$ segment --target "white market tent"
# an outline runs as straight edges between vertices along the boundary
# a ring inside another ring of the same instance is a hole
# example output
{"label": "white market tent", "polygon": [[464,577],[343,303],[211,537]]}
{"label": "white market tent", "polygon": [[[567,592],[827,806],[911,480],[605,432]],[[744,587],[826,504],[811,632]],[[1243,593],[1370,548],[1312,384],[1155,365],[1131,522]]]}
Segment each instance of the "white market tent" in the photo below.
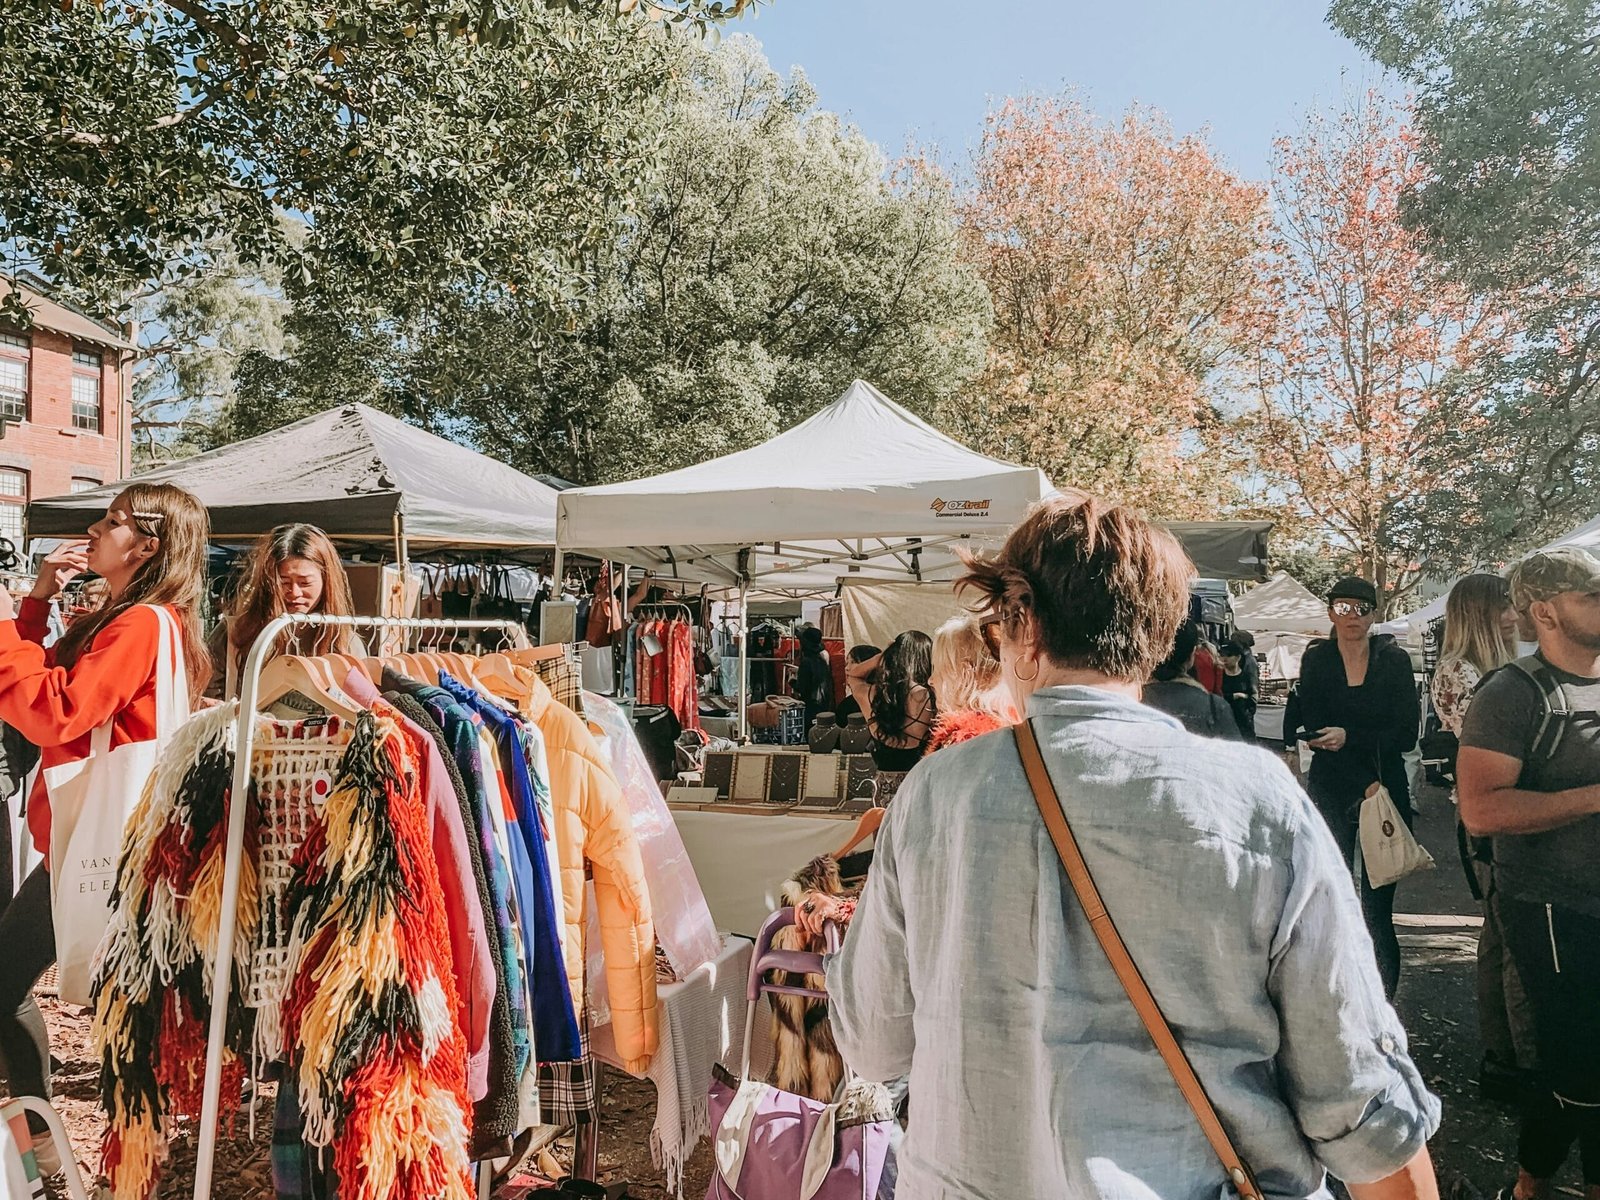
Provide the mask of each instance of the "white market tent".
{"label": "white market tent", "polygon": [[[557,499],[556,574],[560,578],[564,554],[574,552],[646,567],[659,577],[739,590],[742,615],[748,594],[829,595],[845,584],[880,582],[949,584],[963,569],[957,550],[996,544],[1054,489],[1041,471],[981,455],[928,425],[864,381],[856,380],[839,398],[800,424],[755,447],[655,477],[562,492]],[[1252,523],[1193,523],[1172,526],[1205,576],[1258,578],[1270,523]]]}
{"label": "white market tent", "polygon": [[927,580],[953,578],[959,568],[954,548],[976,536],[1003,537],[1051,488],[1042,472],[979,455],[931,427],[859,379],[839,398],[812,417],[756,447],[647,479],[564,491],[557,500],[557,548],[649,567],[660,576],[770,592],[831,591],[840,577]]}
{"label": "white market tent", "polygon": [[1328,635],[1330,624],[1326,603],[1289,574],[1280,572],[1264,583],[1232,601],[1236,626],[1257,635],[1256,651],[1266,656],[1268,672],[1274,677],[1292,679],[1298,677],[1301,657],[1311,640]]}
{"label": "white market tent", "polygon": [[1232,601],[1236,625],[1255,634],[1301,634],[1325,637],[1330,627],[1326,601],[1317,597],[1302,584],[1287,573],[1280,572],[1264,583]]}

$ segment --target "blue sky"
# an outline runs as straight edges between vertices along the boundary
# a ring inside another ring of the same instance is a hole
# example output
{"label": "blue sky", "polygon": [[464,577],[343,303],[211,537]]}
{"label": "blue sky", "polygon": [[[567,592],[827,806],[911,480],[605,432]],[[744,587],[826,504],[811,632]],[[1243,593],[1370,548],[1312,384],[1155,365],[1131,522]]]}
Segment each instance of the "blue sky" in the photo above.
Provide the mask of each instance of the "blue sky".
{"label": "blue sky", "polygon": [[1324,22],[1325,0],[968,0],[772,0],[728,28],[757,36],[775,68],[801,65],[818,89],[821,107],[845,114],[893,156],[911,140],[937,144],[946,163],[965,164],[992,99],[1028,92],[1054,92],[1071,85],[1100,116],[1118,115],[1134,100],[1160,108],[1184,134],[1209,127],[1212,144],[1231,168],[1254,179],[1266,178],[1274,136],[1293,131],[1307,108],[1335,106],[1345,91],[1385,84],[1379,68]]}

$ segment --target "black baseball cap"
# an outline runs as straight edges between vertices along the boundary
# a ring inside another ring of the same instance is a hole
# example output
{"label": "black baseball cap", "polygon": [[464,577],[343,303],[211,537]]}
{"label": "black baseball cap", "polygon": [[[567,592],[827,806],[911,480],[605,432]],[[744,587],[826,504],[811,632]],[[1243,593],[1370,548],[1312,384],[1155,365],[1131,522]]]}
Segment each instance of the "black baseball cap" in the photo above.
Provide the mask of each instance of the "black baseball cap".
{"label": "black baseball cap", "polygon": [[1340,599],[1351,599],[1364,602],[1377,607],[1377,594],[1373,584],[1359,577],[1350,576],[1338,580],[1330,590],[1327,597],[1330,602]]}

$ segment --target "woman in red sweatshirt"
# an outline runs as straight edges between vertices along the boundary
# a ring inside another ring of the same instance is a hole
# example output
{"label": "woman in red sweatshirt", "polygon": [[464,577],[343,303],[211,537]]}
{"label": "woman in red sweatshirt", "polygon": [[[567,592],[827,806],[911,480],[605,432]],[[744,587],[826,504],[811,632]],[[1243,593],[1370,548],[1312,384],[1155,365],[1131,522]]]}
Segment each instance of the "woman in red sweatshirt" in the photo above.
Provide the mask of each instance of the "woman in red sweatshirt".
{"label": "woman in red sweatshirt", "polygon": [[[93,730],[110,722],[112,747],[156,737],[156,674],[161,622],[148,605],[166,606],[181,630],[191,696],[198,696],[211,674],[200,626],[209,526],[206,510],[192,495],[170,484],[134,484],[119,495],[83,541],[64,544],[46,558],[33,591],[14,616],[10,594],[0,588],[0,718],[40,747],[43,768],[87,758]],[[29,1004],[32,987],[55,959],[48,862],[30,873],[0,917],[0,1052],[12,1095],[47,1096],[48,1055],[18,1019]],[[98,608],[77,617],[55,647],[43,649],[51,606],[68,581],[87,570],[99,575],[107,584]],[[28,802],[28,824],[36,846],[49,860],[50,810],[42,770]]]}

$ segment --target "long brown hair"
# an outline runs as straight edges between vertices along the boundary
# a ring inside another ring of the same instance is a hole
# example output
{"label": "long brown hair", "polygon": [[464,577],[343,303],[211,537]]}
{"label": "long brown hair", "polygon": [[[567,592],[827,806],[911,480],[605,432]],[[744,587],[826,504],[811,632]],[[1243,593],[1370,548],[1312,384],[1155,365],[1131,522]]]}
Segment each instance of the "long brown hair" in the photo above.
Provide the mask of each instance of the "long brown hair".
{"label": "long brown hair", "polygon": [[173,484],[130,484],[120,496],[138,532],[159,541],[156,553],[139,567],[123,594],[74,620],[56,646],[56,663],[70,668],[89,647],[100,630],[131,607],[142,604],[168,607],[174,613],[181,633],[192,698],[199,696],[210,682],[213,667],[201,631],[201,614],[207,586],[206,564],[209,539],[209,513],[193,495]]}
{"label": "long brown hair", "polygon": [[[332,542],[324,532],[311,524],[282,524],[258,539],[250,552],[244,582],[232,606],[229,628],[230,653],[236,670],[265,626],[285,612],[279,580],[279,567],[288,559],[303,559],[312,563],[322,575],[323,591],[313,612],[333,616],[354,615],[348,578]],[[320,656],[332,653],[359,653],[359,647],[349,629],[337,626],[320,626],[298,637],[286,631],[280,638],[276,653]]]}
{"label": "long brown hair", "polygon": [[1511,604],[1509,587],[1505,579],[1496,574],[1478,573],[1463,577],[1453,587],[1446,602],[1445,623],[1440,657],[1442,661],[1461,659],[1471,663],[1483,675],[1510,662],[1516,655],[1515,646],[1503,631],[1500,623],[1501,615]]}

